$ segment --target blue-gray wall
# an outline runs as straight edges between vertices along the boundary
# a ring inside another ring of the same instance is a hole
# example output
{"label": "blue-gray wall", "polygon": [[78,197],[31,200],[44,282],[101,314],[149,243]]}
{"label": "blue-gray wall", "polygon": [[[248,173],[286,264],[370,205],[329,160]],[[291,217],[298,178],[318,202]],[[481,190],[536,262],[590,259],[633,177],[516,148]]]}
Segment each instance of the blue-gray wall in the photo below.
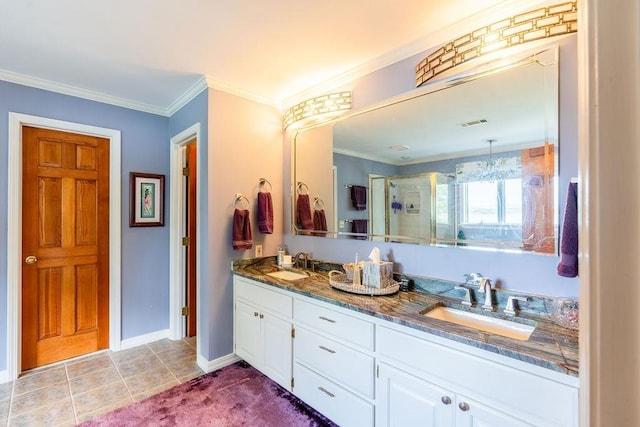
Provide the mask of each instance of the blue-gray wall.
{"label": "blue-gray wall", "polygon": [[[559,258],[552,256],[499,252],[458,248],[446,248],[376,242],[383,257],[396,262],[396,269],[406,273],[451,280],[462,281],[464,273],[478,271],[494,279],[499,286],[508,289],[553,296],[577,296],[579,292],[579,282],[577,278],[564,278],[557,275],[556,268]],[[577,85],[577,37],[575,35],[557,40],[560,54],[559,69],[560,134],[559,173],[559,201],[563,205],[570,178],[577,175],[578,166]],[[425,55],[420,54],[359,79],[353,85],[354,110],[360,109],[414,90],[414,67]],[[343,240],[304,236],[294,236],[289,234],[284,238],[290,252],[307,251],[317,258],[345,262],[353,259],[354,253],[369,253],[374,243],[365,241]],[[283,162],[285,166],[285,181],[291,180],[288,170],[291,160],[287,154]],[[290,153],[291,138],[284,137],[285,152]]]}
{"label": "blue-gray wall", "polygon": [[[120,130],[122,139],[122,251],[122,339],[128,338],[168,328],[168,301],[169,295],[168,260],[169,225],[166,221],[164,227],[129,228],[129,171],[137,171],[169,175],[169,158],[168,141],[169,119],[164,117],[10,83],[0,81],[0,169],[5,170],[0,175],[0,340],[2,347],[0,354],[0,372],[7,367],[6,352],[3,347],[7,341],[7,199],[8,113],[13,112]],[[167,189],[167,201],[170,196]]]}

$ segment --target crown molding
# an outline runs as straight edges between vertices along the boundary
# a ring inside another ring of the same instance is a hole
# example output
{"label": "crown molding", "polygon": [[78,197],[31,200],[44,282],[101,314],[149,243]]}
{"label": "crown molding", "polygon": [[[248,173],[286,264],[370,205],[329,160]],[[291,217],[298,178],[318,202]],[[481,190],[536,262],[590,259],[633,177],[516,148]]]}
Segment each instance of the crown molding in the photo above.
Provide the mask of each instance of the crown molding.
{"label": "crown molding", "polygon": [[163,116],[167,115],[166,109],[152,105],[110,95],[95,91],[88,90],[31,76],[0,69],[0,80],[44,90],[108,104]]}
{"label": "crown molding", "polygon": [[190,88],[176,99],[170,106],[166,108],[165,115],[170,117],[191,101],[196,97],[202,92],[208,88],[208,82],[206,77],[203,74]]}
{"label": "crown molding", "polygon": [[441,45],[479,25],[488,24],[496,20],[537,7],[556,3],[558,0],[506,0],[481,12],[462,19],[453,24],[431,32],[416,40],[353,68],[324,82],[282,99],[280,103],[283,108],[287,108],[305,100],[331,91],[342,90],[352,90],[353,83],[358,79],[417,54],[433,51]]}
{"label": "crown molding", "polygon": [[265,98],[246,90],[240,88],[231,84],[217,80],[209,76],[205,76],[208,88],[221,91],[230,94],[234,95],[266,105],[275,107],[279,109],[281,108],[280,104],[272,99]]}

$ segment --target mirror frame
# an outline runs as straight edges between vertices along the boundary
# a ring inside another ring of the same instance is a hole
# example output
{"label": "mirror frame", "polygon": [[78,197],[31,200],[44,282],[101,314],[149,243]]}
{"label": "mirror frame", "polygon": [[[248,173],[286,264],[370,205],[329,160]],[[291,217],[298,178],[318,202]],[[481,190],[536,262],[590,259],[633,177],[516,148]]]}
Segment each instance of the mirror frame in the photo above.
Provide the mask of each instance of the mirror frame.
{"label": "mirror frame", "polygon": [[[559,46],[555,43],[550,43],[527,50],[520,50],[510,54],[507,58],[490,59],[472,67],[464,67],[463,71],[443,76],[416,89],[403,93],[367,107],[349,112],[333,119],[297,129],[292,139],[291,190],[291,227],[293,235],[313,235],[312,231],[297,229],[296,210],[298,175],[297,155],[298,151],[297,138],[303,132],[325,126],[333,126],[338,122],[373,111],[424,96],[521,66],[536,62],[546,65],[553,65],[553,76],[545,76],[545,81],[553,78],[556,92],[555,107],[555,122],[547,125],[549,135],[554,136],[557,146],[555,151],[559,152]],[[434,244],[429,240],[408,236],[395,236],[364,234],[357,234],[347,231],[328,231],[320,237],[328,237],[336,239],[343,237],[351,238],[362,237],[368,241],[376,240],[382,237],[394,237],[393,242],[470,249],[496,250],[506,252],[514,252],[557,256],[557,251],[559,240],[559,221],[555,221],[554,226],[554,236],[556,249],[553,254],[538,253],[519,249],[511,249],[503,247],[497,242],[492,245],[462,246]],[[557,217],[559,207],[557,190],[554,195],[553,210]],[[543,63],[538,57],[545,55],[553,56],[552,62]],[[559,169],[559,162],[557,154],[555,160],[555,176],[558,177]],[[335,195],[331,202],[335,204]],[[339,229],[336,223],[335,230]]]}

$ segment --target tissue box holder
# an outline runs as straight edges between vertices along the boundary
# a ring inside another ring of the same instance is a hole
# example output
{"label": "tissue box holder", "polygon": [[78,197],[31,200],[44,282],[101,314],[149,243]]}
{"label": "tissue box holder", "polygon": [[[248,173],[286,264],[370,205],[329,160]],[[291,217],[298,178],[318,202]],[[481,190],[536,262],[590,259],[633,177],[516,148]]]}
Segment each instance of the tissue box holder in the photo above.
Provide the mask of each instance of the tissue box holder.
{"label": "tissue box holder", "polygon": [[394,284],[393,277],[393,262],[383,261],[379,263],[369,261],[363,263],[362,284],[370,287],[382,289]]}

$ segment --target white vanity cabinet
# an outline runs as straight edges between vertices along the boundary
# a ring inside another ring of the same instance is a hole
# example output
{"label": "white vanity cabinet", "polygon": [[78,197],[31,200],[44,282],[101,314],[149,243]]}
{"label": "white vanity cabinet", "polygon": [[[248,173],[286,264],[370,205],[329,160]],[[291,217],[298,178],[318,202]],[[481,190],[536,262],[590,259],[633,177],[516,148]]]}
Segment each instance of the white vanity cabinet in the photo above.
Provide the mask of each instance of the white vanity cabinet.
{"label": "white vanity cabinet", "polygon": [[296,298],[294,302],[294,320],[296,325],[294,343],[294,394],[341,426],[372,426],[374,422],[374,378],[375,360],[373,355],[374,345],[374,323],[351,315],[344,310],[335,309],[323,304]]}
{"label": "white vanity cabinet", "polygon": [[243,359],[288,390],[290,390],[292,374],[292,310],[293,298],[280,292],[269,290],[251,281],[238,276],[234,276],[234,346],[236,355]]}
{"label": "white vanity cabinet", "polygon": [[377,371],[376,376],[376,426],[417,426],[421,425],[444,426],[556,426],[569,427],[578,425],[578,379],[514,360],[456,343],[452,343],[403,328],[378,326],[376,336]]}

